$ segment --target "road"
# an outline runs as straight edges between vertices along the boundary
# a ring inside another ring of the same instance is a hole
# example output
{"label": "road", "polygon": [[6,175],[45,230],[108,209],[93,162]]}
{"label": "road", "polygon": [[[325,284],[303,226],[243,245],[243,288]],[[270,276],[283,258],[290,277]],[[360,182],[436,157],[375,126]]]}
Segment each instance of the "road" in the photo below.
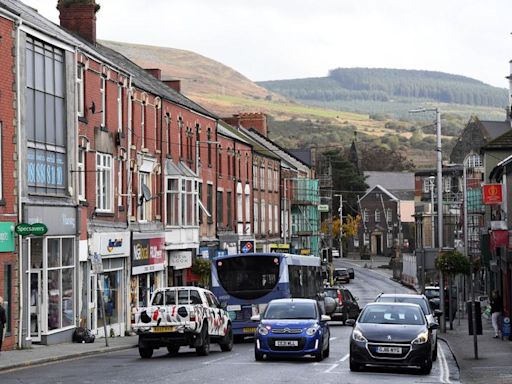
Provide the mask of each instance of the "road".
{"label": "road", "polygon": [[[198,357],[193,350],[184,347],[178,356],[170,357],[165,349],[157,350],[151,360],[140,360],[137,349],[132,349],[89,357],[65,361],[3,373],[0,377],[1,384],[78,383],[212,383],[327,383],[391,383],[395,384],[428,383],[458,383],[459,374],[454,360],[446,344],[440,341],[439,348],[439,359],[434,363],[431,375],[423,376],[412,370],[368,369],[363,372],[350,372],[348,361],[348,339],[352,328],[333,321],[331,325],[331,353],[329,358],[319,363],[310,358],[304,358],[297,360],[275,360],[259,362],[254,361],[252,341],[248,340],[244,343],[236,344],[232,352],[221,352],[219,346],[213,346],[210,355],[206,357]],[[358,297],[361,305],[368,303],[380,292],[407,292],[406,288],[392,281],[381,271],[355,267],[355,278],[348,286],[354,296]],[[340,266],[345,263],[340,260],[335,261]]]}

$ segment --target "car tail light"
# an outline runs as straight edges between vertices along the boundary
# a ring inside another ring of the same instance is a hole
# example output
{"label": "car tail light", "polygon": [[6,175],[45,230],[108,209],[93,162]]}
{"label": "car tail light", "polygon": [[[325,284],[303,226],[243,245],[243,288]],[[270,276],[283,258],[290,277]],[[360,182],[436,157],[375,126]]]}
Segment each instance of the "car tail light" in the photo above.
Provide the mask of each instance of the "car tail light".
{"label": "car tail light", "polygon": [[338,291],[337,298],[339,306],[340,305],[344,304],[343,303],[343,299],[341,291]]}

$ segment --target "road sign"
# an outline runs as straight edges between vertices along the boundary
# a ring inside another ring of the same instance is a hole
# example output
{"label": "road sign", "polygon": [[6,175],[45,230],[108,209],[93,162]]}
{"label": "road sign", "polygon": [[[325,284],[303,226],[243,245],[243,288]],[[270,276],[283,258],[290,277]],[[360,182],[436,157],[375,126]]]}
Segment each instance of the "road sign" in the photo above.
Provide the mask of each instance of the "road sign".
{"label": "road sign", "polygon": [[102,258],[100,254],[96,252],[91,255],[90,256],[91,263],[92,267],[93,273],[100,274],[104,273],[103,272],[103,269]]}
{"label": "road sign", "polygon": [[255,251],[254,240],[248,240],[246,241],[240,241],[240,252],[243,253],[254,253]]}
{"label": "road sign", "polygon": [[318,211],[321,212],[329,212],[329,205],[327,204],[319,204],[318,207]]}
{"label": "road sign", "polygon": [[31,224],[25,223],[21,223],[17,225],[16,224],[15,231],[18,235],[25,236],[30,235],[41,236],[47,233],[48,229],[46,225],[42,223],[37,223]]}

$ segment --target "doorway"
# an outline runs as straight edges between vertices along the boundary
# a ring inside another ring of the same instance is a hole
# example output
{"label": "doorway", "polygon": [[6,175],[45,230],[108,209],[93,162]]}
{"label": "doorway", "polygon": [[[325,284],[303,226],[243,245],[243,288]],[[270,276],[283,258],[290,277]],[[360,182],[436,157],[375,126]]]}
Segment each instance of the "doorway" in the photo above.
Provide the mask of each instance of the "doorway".
{"label": "doorway", "polygon": [[41,342],[41,322],[42,318],[41,314],[42,306],[42,270],[32,270],[30,273],[30,334],[32,341],[37,342]]}

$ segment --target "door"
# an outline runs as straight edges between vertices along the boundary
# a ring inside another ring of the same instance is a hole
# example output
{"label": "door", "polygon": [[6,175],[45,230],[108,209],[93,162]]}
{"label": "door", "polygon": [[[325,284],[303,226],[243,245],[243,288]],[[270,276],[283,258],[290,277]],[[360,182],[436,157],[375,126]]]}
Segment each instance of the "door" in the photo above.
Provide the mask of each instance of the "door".
{"label": "door", "polygon": [[378,255],[382,255],[382,235],[378,234],[380,235],[375,235],[376,243],[376,254]]}
{"label": "door", "polygon": [[33,341],[37,342],[41,341],[41,322],[42,318],[41,314],[42,306],[42,270],[30,271],[30,334]]}

